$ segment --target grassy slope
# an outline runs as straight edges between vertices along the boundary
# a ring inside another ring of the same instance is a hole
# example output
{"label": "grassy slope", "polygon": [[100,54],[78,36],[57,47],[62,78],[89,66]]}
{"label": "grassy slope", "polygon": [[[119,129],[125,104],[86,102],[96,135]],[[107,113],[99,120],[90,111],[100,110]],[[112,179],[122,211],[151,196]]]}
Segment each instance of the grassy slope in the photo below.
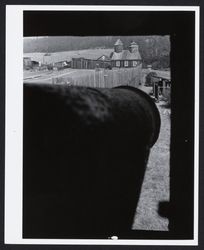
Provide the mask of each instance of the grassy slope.
{"label": "grassy slope", "polygon": [[155,230],[168,231],[168,219],[160,217],[157,212],[159,202],[169,200],[169,158],[170,136],[170,120],[169,109],[165,109],[161,104],[157,104],[160,111],[161,119],[161,127],[159,139],[153,147],[150,154],[149,161],[145,175],[145,178],[143,183],[142,190],[133,226],[133,229],[148,230]]}
{"label": "grassy slope", "polygon": [[[66,60],[70,61],[73,57],[84,57],[90,59],[98,59],[100,56],[105,55],[109,56],[113,49],[91,49],[87,50],[83,50],[71,51],[67,51],[61,52],[51,53],[51,56],[46,56],[44,57],[44,61],[49,62],[54,62]],[[31,60],[34,60],[43,62],[43,55],[46,53],[24,53],[24,57],[31,57]]]}

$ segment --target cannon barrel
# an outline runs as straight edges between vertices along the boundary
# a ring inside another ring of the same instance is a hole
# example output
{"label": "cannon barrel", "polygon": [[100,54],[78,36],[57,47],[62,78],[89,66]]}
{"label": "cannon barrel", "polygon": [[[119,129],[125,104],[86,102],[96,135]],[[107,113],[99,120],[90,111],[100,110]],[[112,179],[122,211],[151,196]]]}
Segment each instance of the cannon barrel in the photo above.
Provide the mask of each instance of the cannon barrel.
{"label": "cannon barrel", "polygon": [[123,86],[110,89],[68,86],[64,85],[24,84],[24,106],[23,173],[24,200],[23,207],[23,237],[28,238],[107,238],[113,235],[120,235],[129,231],[132,225],[150,150],[158,138],[160,129],[160,116],[156,106],[149,96],[143,92],[133,87]]}

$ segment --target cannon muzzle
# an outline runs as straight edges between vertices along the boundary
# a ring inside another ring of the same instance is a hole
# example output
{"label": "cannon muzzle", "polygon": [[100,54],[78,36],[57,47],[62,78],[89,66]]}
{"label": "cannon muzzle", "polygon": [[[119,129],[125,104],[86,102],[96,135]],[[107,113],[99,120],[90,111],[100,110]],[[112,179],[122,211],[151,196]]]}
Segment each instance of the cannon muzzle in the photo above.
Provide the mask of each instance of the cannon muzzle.
{"label": "cannon muzzle", "polygon": [[23,215],[23,237],[28,238],[107,238],[113,235],[119,236],[131,230],[133,221],[150,150],[158,138],[160,129],[160,116],[156,106],[149,96],[136,88],[126,86],[122,86],[111,89],[90,88],[61,85],[24,84],[24,143],[23,182],[24,192]]}

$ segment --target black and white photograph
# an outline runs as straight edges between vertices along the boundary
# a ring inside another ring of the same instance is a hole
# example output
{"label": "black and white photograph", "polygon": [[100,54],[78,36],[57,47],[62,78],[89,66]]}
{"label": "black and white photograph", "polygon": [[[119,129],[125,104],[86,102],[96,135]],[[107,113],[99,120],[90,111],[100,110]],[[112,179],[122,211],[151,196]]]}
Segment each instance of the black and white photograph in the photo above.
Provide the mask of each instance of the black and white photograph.
{"label": "black and white photograph", "polygon": [[169,36],[129,36],[116,37],[107,36],[93,37],[40,37],[24,38],[24,88],[25,174],[24,178],[25,196],[25,237],[69,237],[69,234],[84,232],[88,234],[94,233],[106,238],[132,230],[145,230],[168,231],[168,219],[158,214],[159,205],[169,201],[169,172],[171,96],[170,62],[169,58],[170,48]]}
{"label": "black and white photograph", "polygon": [[[97,244],[186,245],[198,245],[198,132],[199,92],[198,23],[199,6],[189,6],[166,8],[134,8],[118,6],[81,7],[77,6],[17,6],[7,7],[7,86],[7,92],[5,190],[5,239],[7,243],[40,244]],[[15,17],[21,25],[11,32]],[[12,74],[9,67],[13,68],[17,61],[18,65]],[[10,232],[15,217],[14,233]],[[12,46],[12,40],[16,37],[16,47]],[[18,84],[14,85],[14,76]]]}

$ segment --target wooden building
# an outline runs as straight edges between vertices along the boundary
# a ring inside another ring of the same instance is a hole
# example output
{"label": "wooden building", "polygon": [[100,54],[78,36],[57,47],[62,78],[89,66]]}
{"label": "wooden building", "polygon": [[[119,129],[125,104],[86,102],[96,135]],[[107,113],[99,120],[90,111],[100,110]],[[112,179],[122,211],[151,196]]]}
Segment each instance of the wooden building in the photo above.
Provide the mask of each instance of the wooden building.
{"label": "wooden building", "polygon": [[128,50],[123,50],[123,44],[119,38],[114,45],[114,51],[109,55],[111,56],[103,55],[96,59],[84,58],[83,57],[77,58],[72,58],[71,68],[82,69],[89,69],[102,68],[106,68],[110,69],[114,67],[121,68],[121,67],[128,68],[142,66],[142,60],[139,51],[138,46],[135,42],[131,42],[131,43]]}
{"label": "wooden building", "polygon": [[32,67],[32,64],[31,57],[23,57],[23,67],[24,69],[28,69]]}
{"label": "wooden building", "polygon": [[69,61],[63,60],[65,61],[60,61],[53,63],[53,68],[58,69],[56,70],[61,70],[66,68],[70,68],[71,66],[71,61]]}
{"label": "wooden building", "polygon": [[24,57],[23,60],[23,66],[24,70],[34,69],[40,66],[38,65],[41,64],[37,61],[31,60],[31,57]]}
{"label": "wooden building", "polygon": [[72,58],[71,66],[72,68],[81,69],[87,69],[104,68],[110,68],[111,66],[111,62],[110,58],[104,55],[96,59],[89,59],[81,57],[79,58]]}
{"label": "wooden building", "polygon": [[131,42],[128,50],[124,50],[122,41],[119,38],[114,45],[114,52],[112,52],[110,56],[112,67],[123,67],[127,68],[132,67],[136,67],[142,63],[141,55],[140,55],[138,46],[135,42]]}

